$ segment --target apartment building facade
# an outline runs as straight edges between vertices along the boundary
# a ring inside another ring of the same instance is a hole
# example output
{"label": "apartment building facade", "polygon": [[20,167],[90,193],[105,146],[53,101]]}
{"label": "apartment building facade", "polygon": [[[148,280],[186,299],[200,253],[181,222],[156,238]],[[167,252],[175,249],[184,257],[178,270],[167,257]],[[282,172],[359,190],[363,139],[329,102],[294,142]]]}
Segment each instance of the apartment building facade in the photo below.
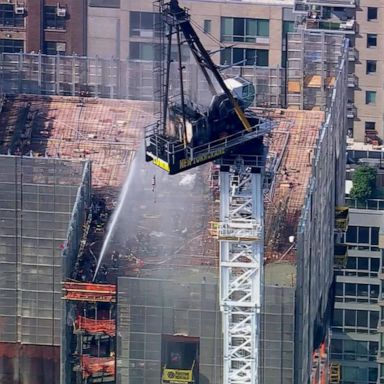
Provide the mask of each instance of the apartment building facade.
{"label": "apartment building facade", "polygon": [[63,0],[59,1],[55,0],[0,0],[0,53],[37,52],[53,55],[69,55],[73,54],[86,55],[86,26],[87,4],[87,0]]}
{"label": "apartment building facade", "polygon": [[363,0],[359,1],[353,0],[295,0],[296,23],[298,28],[314,31],[325,31],[329,33],[345,34],[349,38],[351,50],[350,55],[348,107],[349,129],[349,136],[360,142],[372,143],[374,145],[381,145],[384,138],[384,107],[381,102],[383,95],[384,86],[381,80],[383,72],[384,48],[383,42],[384,30],[380,22],[384,16],[384,3],[378,0]]}
{"label": "apartment building facade", "polygon": [[[256,0],[245,2],[219,2],[208,0],[179,1],[184,6],[190,9],[191,18],[205,48],[211,52],[217,51],[221,44],[227,48],[212,55],[213,60],[217,63],[272,67],[280,66],[282,62],[282,46],[284,33],[293,29],[293,17],[292,12],[293,0]],[[93,56],[108,57],[112,56],[123,59],[151,61],[153,57],[154,26],[157,21],[157,15],[152,2],[132,1],[128,0],[112,1],[91,0],[88,9],[88,55]]]}
{"label": "apartment building facade", "polygon": [[[349,225],[344,240],[348,248],[348,256],[345,268],[335,271],[335,305],[333,314],[331,348],[331,361],[340,365],[340,384],[376,384],[379,376],[379,368],[377,360],[380,339],[378,331],[378,325],[380,314],[379,298],[381,290],[381,282],[379,277],[381,261],[381,250],[379,246],[379,233],[382,227],[384,218],[384,211],[374,209],[370,204],[369,209],[360,209],[350,208],[349,215]],[[356,201],[350,200],[353,207]]]}

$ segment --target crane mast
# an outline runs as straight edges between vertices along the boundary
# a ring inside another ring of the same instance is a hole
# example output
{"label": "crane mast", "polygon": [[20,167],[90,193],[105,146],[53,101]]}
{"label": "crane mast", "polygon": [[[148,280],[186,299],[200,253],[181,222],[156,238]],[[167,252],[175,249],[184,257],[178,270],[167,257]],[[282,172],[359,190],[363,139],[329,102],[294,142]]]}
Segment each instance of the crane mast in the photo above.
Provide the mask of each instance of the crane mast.
{"label": "crane mast", "polygon": [[[145,129],[146,160],[164,169],[170,174],[175,174],[213,160],[220,164],[220,220],[217,231],[220,248],[220,306],[222,313],[223,351],[223,384],[259,384],[259,376],[260,313],[263,294],[263,251],[264,247],[263,208],[263,184],[265,150],[262,137],[272,128],[271,122],[260,117],[248,108],[254,95],[254,87],[248,80],[237,78],[225,81],[193,29],[187,10],[180,7],[177,0],[157,0],[167,43],[164,68],[160,77],[166,81],[160,85],[162,106],[160,120]],[[181,44],[187,44],[212,93],[212,102],[204,112],[188,100],[184,94],[183,71],[181,52]],[[176,39],[178,55],[178,69],[180,84],[180,97],[176,100],[170,97],[171,44]],[[220,89],[215,89],[214,78]]]}
{"label": "crane mast", "polygon": [[262,294],[263,264],[263,156],[256,156],[252,159],[245,159],[240,156],[232,161],[223,159],[222,163],[228,164],[220,166],[220,221],[218,229],[218,238],[220,242],[220,306],[222,313],[223,345],[224,356],[223,367],[223,384],[258,384],[258,362],[260,338],[260,314]]}

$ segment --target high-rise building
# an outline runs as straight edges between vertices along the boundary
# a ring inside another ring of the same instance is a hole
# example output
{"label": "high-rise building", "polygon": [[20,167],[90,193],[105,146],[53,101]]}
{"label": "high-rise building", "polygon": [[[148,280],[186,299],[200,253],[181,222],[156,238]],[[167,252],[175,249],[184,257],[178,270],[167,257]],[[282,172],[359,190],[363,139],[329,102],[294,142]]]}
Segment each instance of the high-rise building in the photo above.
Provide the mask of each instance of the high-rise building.
{"label": "high-rise building", "polygon": [[[222,64],[252,65],[273,67],[283,66],[286,58],[284,47],[284,34],[295,29],[345,35],[350,41],[348,92],[348,123],[349,135],[359,142],[370,142],[375,145],[380,145],[384,137],[383,124],[383,108],[379,102],[382,92],[380,82],[382,60],[380,16],[384,9],[383,5],[373,0],[361,0],[358,6],[356,0],[346,0],[330,1],[326,0],[256,1],[243,2],[239,3],[196,0],[182,2],[190,11],[201,39],[206,48],[216,52],[220,44],[228,48],[212,55],[214,62]],[[156,36],[153,27],[156,23],[156,17],[152,4],[135,1],[120,0],[111,2],[95,0],[89,3],[88,12],[88,51],[90,55],[126,58],[146,62],[151,61],[154,56],[153,41]]]}
{"label": "high-rise building", "polygon": [[[215,63],[264,66],[282,66],[282,45],[284,33],[293,29],[292,0],[287,1],[279,0],[267,1],[257,0],[246,2],[225,2],[190,0],[181,3],[190,9],[191,18],[205,48],[213,52],[218,50],[220,44],[228,48],[212,55]],[[121,0],[112,2],[102,1],[90,1],[88,9],[88,55],[93,56],[108,57],[113,56],[125,59],[151,61],[154,57],[154,50],[153,43],[156,36],[155,26],[160,21],[152,2]]]}
{"label": "high-rise building", "polygon": [[26,0],[22,1],[10,0],[2,0],[0,3],[0,53],[27,52],[40,52],[51,55],[69,55],[71,54],[86,55],[86,24],[87,2],[84,0],[64,0],[59,2],[55,0]]}
{"label": "high-rise building", "polygon": [[[331,359],[333,363],[340,365],[340,384],[357,383],[381,383],[383,379],[382,356],[381,352],[383,348],[382,327],[383,318],[382,305],[382,251],[383,245],[382,238],[384,219],[384,201],[381,194],[383,175],[381,167],[382,155],[381,151],[374,150],[372,146],[355,144],[349,146],[348,155],[349,159],[353,159],[354,164],[349,166],[348,179],[353,178],[353,173],[364,164],[376,170],[376,188],[371,198],[362,200],[351,197],[345,198],[349,208],[349,222],[348,229],[343,238],[344,263],[335,269],[335,301],[332,324]],[[349,193],[353,184],[352,181],[347,181],[347,192]]]}
{"label": "high-rise building", "polygon": [[381,146],[384,136],[383,117],[383,107],[379,101],[383,94],[383,88],[380,82],[381,74],[381,64],[384,58],[381,44],[384,32],[380,23],[384,10],[384,5],[380,2],[372,0],[365,0],[361,1],[349,0],[330,1],[326,0],[295,0],[294,10],[297,15],[297,24],[299,28],[311,31],[324,31],[328,33],[344,34],[350,41],[350,74],[348,83],[349,87],[348,97],[349,101],[348,116],[349,120],[349,135],[359,142],[366,142]]}

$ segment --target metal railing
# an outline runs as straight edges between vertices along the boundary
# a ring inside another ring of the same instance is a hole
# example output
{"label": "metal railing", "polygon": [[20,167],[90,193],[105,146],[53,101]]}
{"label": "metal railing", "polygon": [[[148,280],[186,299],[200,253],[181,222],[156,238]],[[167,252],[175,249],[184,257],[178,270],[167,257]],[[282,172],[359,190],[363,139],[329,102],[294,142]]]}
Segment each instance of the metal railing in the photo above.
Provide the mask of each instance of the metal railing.
{"label": "metal railing", "polygon": [[384,210],[384,199],[370,199],[363,201],[358,200],[353,198],[346,198],[345,201],[346,205],[351,208],[359,209],[374,210]]}
{"label": "metal railing", "polygon": [[231,135],[210,142],[202,145],[193,147],[188,145],[186,147],[181,143],[175,140],[174,142],[170,141],[159,134],[159,124],[157,123],[146,127],[145,132],[146,143],[147,147],[153,145],[157,148],[162,148],[167,157],[175,156],[179,152],[183,152],[185,151],[191,161],[198,156],[201,155],[227,149],[256,137],[262,136],[270,131],[272,127],[272,123],[267,120],[261,120],[259,123],[252,127],[251,131],[242,130]]}

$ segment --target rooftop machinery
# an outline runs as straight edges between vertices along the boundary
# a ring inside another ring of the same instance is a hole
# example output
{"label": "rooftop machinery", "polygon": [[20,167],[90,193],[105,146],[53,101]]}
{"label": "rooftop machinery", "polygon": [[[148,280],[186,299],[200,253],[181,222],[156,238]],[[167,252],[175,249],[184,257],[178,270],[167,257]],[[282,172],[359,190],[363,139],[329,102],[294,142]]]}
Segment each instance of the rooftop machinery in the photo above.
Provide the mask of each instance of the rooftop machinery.
{"label": "rooftop machinery", "polygon": [[[260,331],[260,313],[262,294],[263,266],[263,181],[265,150],[262,136],[271,130],[271,122],[261,118],[249,109],[255,95],[253,84],[242,78],[223,79],[218,69],[201,43],[193,27],[187,10],[180,7],[177,0],[169,1],[159,0],[155,2],[161,16],[158,34],[160,43],[157,52],[159,63],[154,72],[160,77],[159,94],[161,109],[158,122],[146,128],[145,137],[146,159],[170,173],[175,174],[213,160],[220,164],[220,220],[217,231],[217,236],[220,242],[220,305],[222,312],[222,324],[224,348],[223,365],[223,384],[257,384]],[[212,95],[210,103],[206,106],[188,98],[184,91],[182,45],[188,46],[207,83]],[[176,40],[177,52],[177,71],[179,78],[178,95],[171,95],[170,81],[171,77],[172,47]]]}

